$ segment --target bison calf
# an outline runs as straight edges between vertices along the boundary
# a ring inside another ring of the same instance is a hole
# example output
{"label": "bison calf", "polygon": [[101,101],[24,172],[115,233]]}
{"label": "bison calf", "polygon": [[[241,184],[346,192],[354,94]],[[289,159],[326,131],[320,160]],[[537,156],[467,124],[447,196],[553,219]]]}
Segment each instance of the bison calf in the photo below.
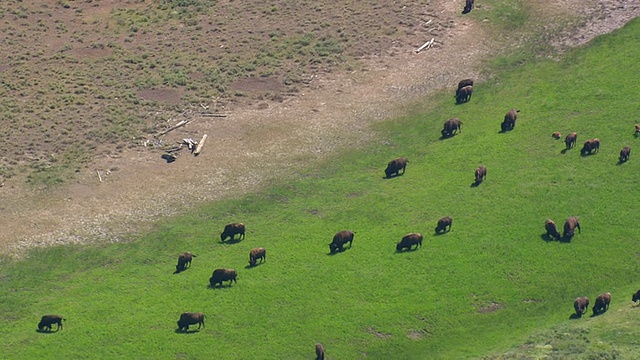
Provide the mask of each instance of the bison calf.
{"label": "bison calf", "polygon": [[349,248],[351,248],[355,233],[352,231],[344,230],[346,231],[341,231],[335,234],[332,241],[329,245],[330,252],[333,253],[337,251],[342,251],[345,244],[349,242]]}
{"label": "bison calf", "polygon": [[475,171],[475,182],[476,184],[480,184],[486,177],[486,175],[487,171],[485,166],[479,166]]}
{"label": "bison calf", "polygon": [[412,233],[405,235],[397,245],[395,249],[399,252],[405,249],[412,250],[413,245],[416,245],[416,250],[421,246],[423,239],[423,235],[419,233]]}
{"label": "bison calf", "polygon": [[572,217],[567,218],[564,225],[564,231],[563,236],[565,240],[569,240],[573,237],[576,228],[578,229],[581,234],[581,230],[579,222],[577,217],[572,216]]}
{"label": "bison calf", "polygon": [[557,239],[555,240],[560,240],[561,236],[557,229],[556,223],[552,220],[548,218],[545,222],[545,227],[547,236],[551,238],[551,237]]}
{"label": "bison calf", "polygon": [[231,238],[232,242],[234,240],[235,236],[235,235],[239,234],[239,239],[244,239],[245,235],[245,225],[242,223],[230,223],[232,224],[227,224],[224,229],[220,236],[222,242],[224,242],[227,238]]}
{"label": "bison calf", "polygon": [[188,331],[190,325],[198,324],[198,329],[205,326],[205,315],[200,312],[195,312],[193,313],[189,312],[185,312],[181,314],[179,319],[177,323],[179,331]]}
{"label": "bison calf", "polygon": [[579,318],[580,317],[581,317],[585,311],[587,311],[589,304],[589,299],[586,297],[579,297],[575,299],[574,303],[574,307],[575,311]]}
{"label": "bison calf", "polygon": [[513,108],[507,112],[501,125],[501,131],[504,132],[512,130],[515,128],[515,124],[517,119],[517,115],[520,110],[518,110],[514,108]]}
{"label": "bison calf", "polygon": [[174,273],[178,273],[185,270],[188,267],[190,267],[192,260],[192,258],[197,256],[189,252],[185,252],[185,253],[180,254],[178,258],[178,262],[176,266],[176,272]]}
{"label": "bison calf", "polygon": [[401,175],[399,171],[402,171],[402,176],[405,172],[408,161],[408,159],[404,157],[400,157],[389,162],[385,170],[385,174],[387,178],[391,178],[393,176],[397,176]]}
{"label": "bison calf", "polygon": [[620,152],[620,156],[619,159],[620,163],[622,163],[628,161],[630,154],[631,149],[629,146],[625,146]]}
{"label": "bison calf", "polygon": [[60,330],[63,326],[62,322],[65,320],[62,316],[56,315],[46,315],[42,316],[41,320],[38,324],[38,330],[41,331],[51,331],[52,325],[52,324],[56,324],[57,326],[56,331]]}
{"label": "bison calf", "polygon": [[443,138],[451,137],[452,136],[456,133],[461,131],[461,123],[460,119],[456,118],[451,118],[444,122],[443,130],[441,132]]}
{"label": "bison calf", "polygon": [[561,136],[562,136],[560,132],[553,132],[552,135],[553,138],[557,140],[561,138]]}
{"label": "bison calf", "polygon": [[640,124],[635,124],[635,133],[633,133],[637,136],[640,135]]}
{"label": "bison calf", "polygon": [[611,301],[611,294],[609,293],[605,293],[598,295],[598,296],[592,309],[593,313],[594,316],[604,312],[608,310],[609,305]]}
{"label": "bison calf", "polygon": [[570,149],[570,148],[574,147],[577,140],[577,134],[576,132],[572,132],[566,136],[565,141],[566,149]]}
{"label": "bison calf", "polygon": [[266,249],[263,247],[258,247],[260,248],[255,248],[250,251],[249,259],[249,263],[252,267],[256,265],[257,261],[257,260],[266,261]]}
{"label": "bison calf", "polygon": [[325,351],[323,345],[320,343],[316,343],[315,348],[316,356],[316,360],[324,360],[325,358]]}
{"label": "bison calf", "polygon": [[437,225],[435,229],[435,233],[437,234],[441,234],[447,231],[451,230],[452,223],[452,219],[449,215],[438,220]]}
{"label": "bison calf", "polygon": [[209,279],[211,287],[216,287],[218,284],[222,286],[223,281],[229,281],[229,287],[233,282],[237,282],[237,271],[234,269],[221,268],[213,271],[211,278]]}
{"label": "bison calf", "polygon": [[457,91],[455,96],[456,100],[456,103],[459,104],[464,103],[470,101],[473,91],[473,87],[474,86],[468,85],[461,88]]}

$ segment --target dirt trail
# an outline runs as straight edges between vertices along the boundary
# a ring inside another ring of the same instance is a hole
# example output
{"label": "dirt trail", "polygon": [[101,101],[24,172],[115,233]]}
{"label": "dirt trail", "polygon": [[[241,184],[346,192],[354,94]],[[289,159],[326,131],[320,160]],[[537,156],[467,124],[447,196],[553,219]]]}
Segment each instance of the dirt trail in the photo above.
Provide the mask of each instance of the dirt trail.
{"label": "dirt trail", "polygon": [[[18,256],[27,248],[57,244],[119,241],[149,228],[155,220],[180,213],[194,204],[230,197],[258,190],[275,178],[290,176],[298,169],[319,160],[338,149],[346,147],[356,147],[372,139],[371,124],[402,112],[402,105],[437,89],[454,87],[459,79],[469,77],[478,79],[480,75],[476,70],[482,59],[494,51],[498,45],[489,41],[479,24],[460,14],[461,8],[457,2],[439,1],[434,4],[440,11],[439,23],[447,24],[447,31],[436,39],[436,46],[418,54],[413,51],[422,44],[404,44],[384,57],[368,59],[363,69],[347,74],[332,74],[313,79],[309,90],[280,104],[272,104],[266,109],[229,109],[231,114],[228,118],[200,119],[186,127],[168,134],[166,140],[173,141],[188,137],[198,139],[204,132],[209,136],[203,153],[197,157],[182,154],[174,163],[163,163],[156,152],[132,149],[119,158],[106,157],[97,160],[94,168],[79,174],[73,184],[52,192],[42,192],[28,188],[15,181],[8,181],[0,188],[1,210],[3,215],[0,219],[0,253]],[[559,46],[563,48],[615,29],[640,13],[640,7],[633,1],[594,1],[587,7],[581,2],[585,18],[595,19]],[[565,11],[573,6],[565,1],[546,0],[539,3],[561,6]]]}

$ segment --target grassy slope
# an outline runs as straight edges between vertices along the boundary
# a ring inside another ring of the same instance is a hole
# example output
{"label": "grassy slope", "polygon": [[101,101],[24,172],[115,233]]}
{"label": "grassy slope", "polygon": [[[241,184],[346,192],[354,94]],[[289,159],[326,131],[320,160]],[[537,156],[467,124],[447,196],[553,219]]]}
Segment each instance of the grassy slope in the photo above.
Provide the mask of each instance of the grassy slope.
{"label": "grassy slope", "polygon": [[[637,161],[616,165],[619,148],[634,143],[632,115],[639,109],[631,97],[639,49],[632,45],[640,32],[640,21],[635,21],[616,34],[595,40],[593,47],[573,53],[561,63],[536,63],[499,77],[493,84],[479,84],[471,103],[454,107],[450,93],[429,100],[441,104],[428,114],[420,113],[380,125],[381,140],[364,151],[349,154],[301,175],[301,180],[273,187],[269,192],[198,209],[193,214],[158,225],[157,231],[135,242],[94,248],[61,247],[34,252],[29,260],[2,267],[0,293],[3,300],[0,352],[16,358],[59,357],[196,358],[242,359],[308,359],[317,340],[324,343],[330,358],[469,358],[524,342],[528,334],[557,326],[607,328],[596,339],[615,344],[616,317],[639,318],[638,311],[629,310],[630,294],[637,289],[639,225],[634,221]],[[574,297],[581,295],[593,297],[604,290],[613,293],[612,311],[598,318],[569,321]],[[541,237],[545,217],[560,223],[569,215],[579,215],[584,230],[570,243],[547,242]],[[198,333],[174,334],[175,322],[182,311],[205,311],[208,327]],[[216,238],[224,223],[243,220],[250,229],[245,242],[221,245]],[[348,228],[357,232],[352,250],[328,257],[328,243],[334,232]],[[215,267],[238,268],[238,285],[209,290],[207,279]],[[40,314],[61,313],[68,319],[63,330],[50,336],[34,332]],[[416,231],[426,234],[422,250],[396,255],[394,245],[404,233]],[[411,159],[406,175],[392,180],[382,180],[384,163],[399,155]],[[444,141],[438,140],[441,123],[454,115],[464,122],[462,134]],[[178,275],[171,275],[177,253],[187,250],[198,254],[191,269]],[[562,154],[563,142],[550,139],[551,131],[579,132],[579,147]],[[498,134],[500,120],[511,106],[522,110],[514,132]],[[245,270],[250,247],[267,246],[267,264]],[[582,140],[598,136],[603,143],[599,155],[580,158],[579,149]],[[441,237],[431,236],[436,219],[445,214],[454,217],[453,231]],[[488,166],[488,179],[478,188],[470,187],[475,167],[482,164]],[[482,314],[477,310],[498,303],[499,310]]]}

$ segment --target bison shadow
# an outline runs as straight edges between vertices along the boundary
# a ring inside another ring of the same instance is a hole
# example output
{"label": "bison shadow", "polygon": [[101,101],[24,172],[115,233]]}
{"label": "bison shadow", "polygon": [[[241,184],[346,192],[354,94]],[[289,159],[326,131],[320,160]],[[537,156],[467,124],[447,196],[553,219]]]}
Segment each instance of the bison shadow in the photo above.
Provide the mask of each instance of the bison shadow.
{"label": "bison shadow", "polygon": [[419,250],[419,247],[414,248],[416,249],[407,249],[397,250],[393,253],[395,254],[398,254],[411,253],[416,251]]}
{"label": "bison shadow", "polygon": [[571,150],[567,148],[564,149],[560,151],[561,154],[565,154],[568,150]]}
{"label": "bison shadow", "polygon": [[439,137],[439,140],[444,140],[452,138],[456,135],[455,134],[452,134],[448,135],[443,135]]}
{"label": "bison shadow", "polygon": [[571,314],[569,318],[570,320],[574,320],[581,319],[582,317],[582,316],[575,313],[574,313],[572,314]]}
{"label": "bison shadow", "polygon": [[344,252],[348,249],[351,249],[349,248],[339,248],[332,252],[331,251],[325,255],[329,256],[333,256]]}
{"label": "bison shadow", "polygon": [[387,175],[383,176],[383,179],[388,180],[396,178],[401,176],[405,174],[396,174],[398,175],[385,176]]}
{"label": "bison shadow", "polygon": [[180,328],[176,328],[174,332],[177,334],[191,334],[198,333],[199,331],[199,329],[195,329],[182,331]]}
{"label": "bison shadow", "polygon": [[263,264],[263,262],[258,262],[260,263],[256,263],[256,265],[253,265],[249,264],[245,266],[245,269],[252,269],[257,267]]}
{"label": "bison shadow", "polygon": [[184,268],[180,270],[177,270],[177,269],[172,273],[174,274],[178,274],[182,272],[187,270],[189,268]]}
{"label": "bison shadow", "polygon": [[242,241],[243,239],[238,238],[236,239],[231,239],[224,241],[220,241],[221,244],[227,244],[231,245],[236,244]]}
{"label": "bison shadow", "polygon": [[591,318],[599,316],[607,312],[608,310],[609,309],[605,309],[601,310],[597,312],[592,314],[590,317]]}
{"label": "bison shadow", "polygon": [[59,330],[60,329],[52,330],[46,330],[36,329],[37,334],[38,333],[45,334],[53,334],[58,332]]}
{"label": "bison shadow", "polygon": [[477,187],[483,182],[481,181],[474,181],[470,186],[472,188]]}
{"label": "bison shadow", "polygon": [[226,289],[231,289],[232,287],[232,285],[230,284],[226,285],[222,284],[218,286],[212,286],[210,283],[208,286],[207,284],[207,289],[213,290]]}

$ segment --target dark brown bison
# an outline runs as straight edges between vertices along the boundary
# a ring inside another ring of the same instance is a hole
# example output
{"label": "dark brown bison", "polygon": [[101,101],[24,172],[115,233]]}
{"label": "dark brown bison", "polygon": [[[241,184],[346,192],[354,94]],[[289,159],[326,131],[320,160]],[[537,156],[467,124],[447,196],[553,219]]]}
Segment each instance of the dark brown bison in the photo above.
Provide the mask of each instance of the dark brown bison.
{"label": "dark brown bison", "polygon": [[332,243],[329,244],[330,252],[333,253],[337,251],[342,251],[345,244],[349,242],[349,248],[351,248],[354,237],[354,232],[346,230],[338,232],[334,235]]}
{"label": "dark brown bison", "polygon": [[561,236],[557,229],[556,223],[552,220],[548,218],[545,222],[545,227],[547,234],[547,236],[551,238],[551,237],[557,239],[555,240],[560,240]]}
{"label": "dark brown bison", "polygon": [[632,300],[634,303],[640,301],[640,290],[639,290],[634,294],[632,296]]}
{"label": "dark brown bison", "polygon": [[38,330],[41,331],[46,331],[50,332],[52,327],[52,323],[57,325],[56,331],[60,330],[63,326],[62,322],[66,320],[62,316],[56,315],[43,315],[38,325]]}
{"label": "dark brown bison", "polygon": [[393,176],[397,176],[401,175],[399,171],[402,171],[402,176],[405,172],[406,168],[408,162],[409,162],[407,158],[403,157],[401,157],[390,161],[387,166],[385,170],[386,177],[389,178]]}
{"label": "dark brown bison", "polygon": [[577,140],[577,134],[576,132],[572,132],[566,136],[565,141],[566,149],[570,149],[570,148],[574,147]]}
{"label": "dark brown bison", "polygon": [[587,311],[589,304],[589,300],[586,296],[584,297],[579,297],[575,299],[574,303],[574,307],[575,311],[579,318],[580,317],[581,317],[585,311]]}
{"label": "dark brown bison", "polygon": [[470,101],[473,91],[473,87],[474,86],[468,85],[461,88],[457,91],[455,96],[456,100],[456,103],[459,104],[464,103]]}
{"label": "dark brown bison", "polygon": [[255,266],[257,262],[257,260],[266,261],[266,249],[263,247],[258,247],[260,248],[255,248],[250,251],[249,262],[250,266]]}
{"label": "dark brown bison", "polygon": [[517,118],[517,114],[518,114],[520,110],[513,108],[510,110],[505,114],[503,122],[501,124],[501,128],[502,132],[504,132],[509,131],[514,129]]}
{"label": "dark brown bison", "polygon": [[599,152],[600,142],[598,138],[593,138],[595,139],[590,139],[586,141],[585,142],[582,149],[581,150],[581,155],[585,155]]}
{"label": "dark brown bison", "polygon": [[325,360],[325,351],[323,345],[320,343],[316,343],[315,348],[316,356],[316,360]]}
{"label": "dark brown bison", "polygon": [[561,136],[562,136],[560,132],[553,132],[552,135],[553,138],[557,140],[561,138]]}
{"label": "dark brown bison", "polygon": [[620,152],[620,154],[619,161],[622,163],[628,161],[630,154],[631,149],[629,146],[625,146]]}
{"label": "dark brown bison", "polygon": [[198,329],[205,326],[205,315],[200,312],[185,312],[180,315],[179,321],[178,319],[177,324],[180,331],[188,331],[190,325],[198,324]]}
{"label": "dark brown bison", "polygon": [[237,282],[237,271],[234,269],[220,268],[213,271],[212,276],[209,280],[212,287],[216,287],[218,284],[222,286],[223,281],[229,281],[229,287],[233,282]]}
{"label": "dark brown bison", "polygon": [[466,0],[465,6],[462,12],[462,14],[466,14],[470,12],[473,9],[474,5],[474,0]]}
{"label": "dark brown bison", "polygon": [[455,133],[460,132],[461,132],[461,128],[462,122],[457,118],[451,118],[444,122],[443,130],[441,132],[443,138],[449,137],[454,135]]}
{"label": "dark brown bison", "polygon": [[475,182],[476,184],[480,184],[486,177],[486,175],[487,171],[485,166],[479,166],[475,171]]}
{"label": "dark brown bison", "polygon": [[239,239],[244,239],[245,235],[245,225],[242,223],[230,223],[232,224],[227,224],[224,229],[220,236],[222,242],[224,242],[227,238],[231,238],[231,240],[234,240],[236,234],[240,234]]}
{"label": "dark brown bison", "polygon": [[473,86],[474,83],[472,79],[464,79],[460,81],[459,80],[458,86],[456,92],[456,94],[462,88],[466,86]]}
{"label": "dark brown bison", "polygon": [[572,216],[572,217],[567,218],[564,225],[564,230],[563,237],[566,239],[570,239],[574,234],[575,228],[577,228],[581,234],[581,230],[579,222],[577,217]]}
{"label": "dark brown bison", "polygon": [[435,233],[437,234],[441,234],[447,231],[451,231],[452,222],[452,218],[449,216],[445,216],[438,220],[437,225],[435,229]]}
{"label": "dark brown bison", "polygon": [[416,245],[416,250],[421,246],[423,239],[423,235],[419,233],[411,233],[404,236],[403,237],[400,242],[397,243],[396,250],[399,252],[405,249],[412,250],[413,245]]}
{"label": "dark brown bison", "polygon": [[178,262],[176,266],[176,273],[183,271],[188,267],[190,267],[192,260],[193,257],[197,257],[190,252],[186,252],[181,254],[178,257]]}
{"label": "dark brown bison", "polygon": [[597,315],[604,312],[608,310],[609,305],[611,301],[611,295],[609,292],[598,295],[592,309],[593,311],[593,315]]}

